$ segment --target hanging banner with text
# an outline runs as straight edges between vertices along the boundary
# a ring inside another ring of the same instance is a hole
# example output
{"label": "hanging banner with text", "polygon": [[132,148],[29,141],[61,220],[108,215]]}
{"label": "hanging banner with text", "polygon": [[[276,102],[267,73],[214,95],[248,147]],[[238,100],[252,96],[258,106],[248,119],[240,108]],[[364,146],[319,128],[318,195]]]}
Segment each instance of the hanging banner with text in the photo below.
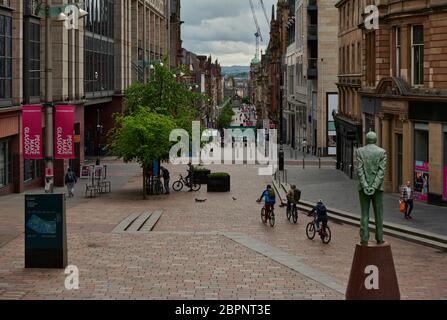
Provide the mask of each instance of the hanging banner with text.
{"label": "hanging banner with text", "polygon": [[23,156],[25,160],[38,159],[42,159],[43,155],[42,148],[42,106],[38,105],[28,105],[22,107],[22,123],[23,133],[22,137],[23,143]]}
{"label": "hanging banner with text", "polygon": [[54,159],[75,159],[74,150],[74,130],[75,106],[69,105],[59,105],[55,107],[55,128],[54,135],[55,139],[54,144]]}

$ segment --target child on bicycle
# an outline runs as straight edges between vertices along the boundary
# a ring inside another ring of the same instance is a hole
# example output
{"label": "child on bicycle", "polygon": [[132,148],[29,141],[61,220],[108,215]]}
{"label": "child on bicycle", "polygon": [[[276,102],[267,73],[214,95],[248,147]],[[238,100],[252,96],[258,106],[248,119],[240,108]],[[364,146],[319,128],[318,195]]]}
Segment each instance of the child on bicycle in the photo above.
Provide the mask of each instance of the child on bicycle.
{"label": "child on bicycle", "polygon": [[320,221],[323,225],[323,232],[325,232],[327,226],[328,220],[327,210],[322,200],[319,200],[317,204],[312,210],[309,214],[308,216],[311,216],[315,214],[317,215],[317,218],[315,222],[316,224],[317,232],[320,232]]}
{"label": "child on bicycle", "polygon": [[298,189],[297,189],[295,185],[291,185],[286,197],[287,197],[287,210],[290,211],[293,209],[291,208],[295,209],[299,203],[301,196],[301,191]]}
{"label": "child on bicycle", "polygon": [[268,219],[270,211],[274,209],[274,206],[276,202],[276,195],[271,185],[268,185],[266,189],[262,192],[261,198],[256,201],[261,202],[263,198],[265,202],[265,216],[266,220]]}

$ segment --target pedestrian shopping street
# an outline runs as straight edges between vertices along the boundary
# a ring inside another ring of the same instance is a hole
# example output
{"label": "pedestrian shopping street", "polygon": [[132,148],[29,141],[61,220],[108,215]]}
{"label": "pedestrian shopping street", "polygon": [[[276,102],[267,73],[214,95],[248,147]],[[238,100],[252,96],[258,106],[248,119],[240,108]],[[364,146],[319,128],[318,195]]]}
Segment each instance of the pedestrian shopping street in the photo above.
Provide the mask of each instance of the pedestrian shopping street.
{"label": "pedestrian shopping street", "polygon": [[[92,199],[84,199],[82,182],[78,184],[75,197],[67,201],[68,264],[79,267],[79,290],[68,291],[64,285],[65,277],[64,270],[40,270],[24,269],[23,194],[1,197],[0,218],[0,233],[2,241],[0,249],[0,299],[217,299],[344,299],[343,291],[346,287],[355,246],[358,241],[358,228],[351,226],[329,222],[332,232],[332,242],[326,246],[319,240],[307,240],[304,227],[312,219],[300,213],[297,226],[288,222],[283,208],[276,207],[277,222],[274,229],[263,225],[260,220],[261,205],[255,201],[272,177],[257,176],[257,166],[208,166],[214,172],[226,171],[231,174],[231,193],[206,193],[206,186],[197,193],[178,192],[142,200],[141,187],[141,173],[138,165],[111,160],[106,163],[110,168],[110,177],[113,186],[112,193]],[[392,246],[402,299],[447,299],[447,276],[444,271],[447,258],[445,252],[391,237],[384,237]],[[132,213],[159,210],[163,210],[162,216],[150,233],[113,233],[116,226]],[[185,166],[168,166],[171,172],[171,180],[187,170]],[[195,199],[206,200],[198,203]]]}

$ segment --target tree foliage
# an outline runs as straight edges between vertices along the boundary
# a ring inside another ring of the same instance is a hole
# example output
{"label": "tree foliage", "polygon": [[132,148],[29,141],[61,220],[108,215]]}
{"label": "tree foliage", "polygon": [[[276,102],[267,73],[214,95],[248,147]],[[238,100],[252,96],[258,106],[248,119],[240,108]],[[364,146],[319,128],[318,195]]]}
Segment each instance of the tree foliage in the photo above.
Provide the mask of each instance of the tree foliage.
{"label": "tree foliage", "polygon": [[131,114],[142,108],[155,113],[171,116],[179,128],[186,129],[189,133],[191,130],[191,122],[195,120],[199,117],[198,109],[201,104],[206,98],[206,96],[191,91],[188,84],[183,83],[186,76],[188,76],[189,70],[183,66],[173,72],[162,64],[156,64],[151,72],[149,83],[136,83],[131,86],[125,91],[126,105],[126,113]]}
{"label": "tree foliage", "polygon": [[226,102],[218,118],[217,123],[219,129],[223,129],[227,128],[231,125],[233,117],[235,114],[232,108],[231,102],[230,104],[228,100],[228,102]]}
{"label": "tree foliage", "polygon": [[112,133],[111,142],[109,146],[114,154],[123,158],[125,162],[136,161],[144,167],[156,160],[167,158],[172,144],[169,140],[169,136],[172,130],[176,129],[176,124],[170,116],[154,113],[142,108],[130,115],[116,115],[115,120],[117,125],[115,129]]}

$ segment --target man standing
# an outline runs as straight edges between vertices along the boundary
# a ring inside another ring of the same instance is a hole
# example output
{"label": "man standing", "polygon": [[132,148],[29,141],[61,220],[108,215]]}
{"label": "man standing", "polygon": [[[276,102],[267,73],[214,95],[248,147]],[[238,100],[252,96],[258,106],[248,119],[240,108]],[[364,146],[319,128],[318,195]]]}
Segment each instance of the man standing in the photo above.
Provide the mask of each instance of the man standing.
{"label": "man standing", "polygon": [[403,187],[402,192],[402,200],[404,201],[405,205],[405,219],[412,219],[411,214],[413,210],[414,206],[414,192],[411,186],[411,182],[409,181],[408,180],[406,186]]}
{"label": "man standing", "polygon": [[188,171],[187,169],[188,174],[185,179],[188,182],[190,190],[189,190],[191,193],[193,185],[194,181],[194,166],[193,166],[191,161],[189,161],[188,166]]}
{"label": "man standing", "polygon": [[76,175],[72,169],[70,168],[68,168],[68,170],[65,176],[65,183],[66,185],[69,198],[73,197],[74,195],[74,187],[77,181]]}
{"label": "man standing", "polygon": [[169,182],[170,180],[170,173],[165,167],[161,166],[160,169],[162,173],[163,181],[164,182],[165,194],[170,194]]}
{"label": "man standing", "polygon": [[375,237],[378,244],[383,244],[383,206],[384,178],[387,165],[387,158],[386,151],[376,145],[377,139],[377,135],[373,132],[369,132],[366,137],[366,146],[357,150],[356,154],[357,162],[357,172],[359,180],[359,193],[361,208],[361,221],[360,236],[362,245],[368,245],[369,239],[369,217],[370,205],[372,201],[375,217]]}

